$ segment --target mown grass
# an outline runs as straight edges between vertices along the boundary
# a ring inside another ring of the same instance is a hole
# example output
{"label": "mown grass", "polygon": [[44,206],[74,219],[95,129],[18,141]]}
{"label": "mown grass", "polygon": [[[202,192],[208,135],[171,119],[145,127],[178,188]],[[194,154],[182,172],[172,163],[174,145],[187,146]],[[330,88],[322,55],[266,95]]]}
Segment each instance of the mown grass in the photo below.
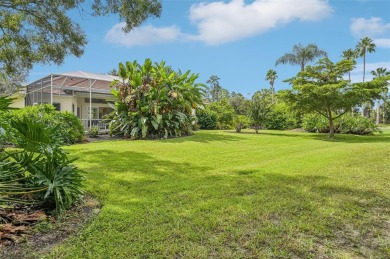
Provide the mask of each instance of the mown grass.
{"label": "mown grass", "polygon": [[103,206],[101,214],[78,235],[70,239],[51,253],[48,257],[81,258],[317,258],[389,258],[390,252],[390,132],[386,129],[384,134],[373,136],[353,136],[339,135],[332,141],[326,135],[290,132],[265,131],[257,135],[249,131],[239,134],[228,131],[201,131],[190,137],[157,141],[111,141],[72,146],[67,148],[73,157],[80,157],[76,164],[87,173],[86,189],[100,200]]}

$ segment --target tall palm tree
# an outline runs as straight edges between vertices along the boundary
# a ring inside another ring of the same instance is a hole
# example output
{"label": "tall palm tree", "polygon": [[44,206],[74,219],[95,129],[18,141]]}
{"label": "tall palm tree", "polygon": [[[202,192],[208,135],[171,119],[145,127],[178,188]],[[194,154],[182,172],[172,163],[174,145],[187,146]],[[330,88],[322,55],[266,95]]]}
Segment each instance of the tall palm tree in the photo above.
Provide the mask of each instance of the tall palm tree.
{"label": "tall palm tree", "polygon": [[313,44],[309,44],[306,46],[301,45],[303,44],[298,44],[293,46],[292,53],[287,53],[285,54],[276,61],[275,65],[281,64],[285,64],[298,65],[301,67],[301,71],[304,71],[304,69],[307,63],[310,62],[314,61],[315,59],[320,57],[327,56],[327,52],[320,49],[319,49],[317,45]]}
{"label": "tall palm tree", "polygon": [[[359,57],[363,57],[363,82],[365,82],[365,74],[366,56],[367,52],[370,53],[375,52],[375,48],[376,46],[370,38],[366,37],[361,39],[360,40],[356,47],[356,52],[358,56]],[[362,116],[364,116],[365,105],[363,105],[362,108]]]}
{"label": "tall palm tree", "polygon": [[[383,77],[389,75],[390,75],[390,71],[387,71],[387,69],[382,67],[380,67],[373,71],[371,71],[371,74],[376,78]],[[387,89],[383,94],[383,123],[385,123],[386,111],[385,107],[387,95]],[[380,99],[377,100],[376,120],[376,124],[379,124],[380,116]]]}
{"label": "tall palm tree", "polygon": [[365,71],[366,59],[366,55],[367,51],[369,53],[375,52],[375,48],[376,46],[373,42],[373,40],[367,37],[365,37],[359,41],[356,47],[356,52],[358,57],[363,57],[363,82],[365,82]]}
{"label": "tall palm tree", "polygon": [[274,101],[274,83],[277,77],[277,72],[275,70],[271,69],[270,68],[267,72],[265,81],[266,80],[270,82],[271,96],[272,104]]}
{"label": "tall palm tree", "polygon": [[[348,50],[343,51],[341,57],[347,60],[354,60],[357,56],[357,55],[356,51],[355,51],[351,49],[346,49]],[[350,72],[349,70],[348,75],[349,81],[351,81]]]}

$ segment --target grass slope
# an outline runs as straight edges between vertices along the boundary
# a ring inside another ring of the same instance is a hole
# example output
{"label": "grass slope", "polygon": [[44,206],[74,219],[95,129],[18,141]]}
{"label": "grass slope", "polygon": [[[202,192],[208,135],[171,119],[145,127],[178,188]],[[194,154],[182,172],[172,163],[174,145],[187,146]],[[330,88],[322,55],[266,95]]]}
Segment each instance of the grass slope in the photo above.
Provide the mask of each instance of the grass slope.
{"label": "grass slope", "polygon": [[208,257],[231,258],[351,258],[368,257],[385,258],[390,256],[390,132],[375,136],[350,136],[340,135],[334,140],[329,140],[326,135],[289,132],[265,131],[257,135],[249,131],[241,134],[221,131],[201,131],[190,137],[158,141],[114,141],[72,146],[66,149],[75,157],[80,157],[77,163],[79,167],[87,172],[87,191],[97,196],[103,205],[101,214],[78,235],[56,249],[50,256],[70,258],[204,258]]}

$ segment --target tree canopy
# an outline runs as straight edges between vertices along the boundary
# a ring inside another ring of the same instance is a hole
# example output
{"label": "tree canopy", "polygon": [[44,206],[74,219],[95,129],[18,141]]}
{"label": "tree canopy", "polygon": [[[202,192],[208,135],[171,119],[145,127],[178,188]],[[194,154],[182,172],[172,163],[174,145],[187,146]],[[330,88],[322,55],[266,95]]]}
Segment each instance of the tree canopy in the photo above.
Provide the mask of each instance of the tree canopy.
{"label": "tree canopy", "polygon": [[118,14],[120,21],[126,22],[123,29],[126,33],[138,26],[149,17],[159,17],[161,12],[161,0],[108,0],[104,1],[100,0],[93,0],[89,1],[81,0],[47,0],[43,1],[39,0],[2,0],[0,3],[0,69],[8,75],[30,70],[35,63],[50,63],[61,64],[67,55],[81,56],[87,43],[86,37],[79,24],[72,20],[69,16],[69,11],[76,9],[81,13],[89,13],[95,16],[100,16],[110,14]]}
{"label": "tree canopy", "polygon": [[292,83],[292,90],[287,90],[283,91],[283,98],[296,108],[306,112],[315,112],[328,119],[330,131],[330,137],[334,137],[334,120],[338,118],[355,106],[363,102],[378,98],[386,86],[387,83],[384,77],[380,78],[376,78],[369,82],[357,83],[351,84],[349,80],[344,80],[343,75],[353,69],[354,62],[350,60],[344,60],[334,63],[327,58],[323,58],[314,66],[309,66],[303,71],[299,72],[297,76],[285,81]]}

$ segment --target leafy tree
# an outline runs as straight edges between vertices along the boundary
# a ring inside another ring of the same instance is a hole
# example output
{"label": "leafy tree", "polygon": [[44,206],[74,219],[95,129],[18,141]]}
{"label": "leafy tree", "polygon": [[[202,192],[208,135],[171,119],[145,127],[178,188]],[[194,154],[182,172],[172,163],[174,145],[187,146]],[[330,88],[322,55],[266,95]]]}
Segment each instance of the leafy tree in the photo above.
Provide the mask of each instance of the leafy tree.
{"label": "leafy tree", "polygon": [[[375,78],[379,78],[384,77],[390,75],[390,71],[387,71],[387,69],[382,67],[380,68],[375,69],[377,70],[371,71],[371,73]],[[383,118],[385,118],[386,108],[385,108],[387,96],[388,94],[388,88],[386,88],[382,94],[383,104]],[[380,120],[380,99],[377,100],[376,120],[376,124],[379,124]],[[383,122],[384,123],[385,123],[384,119]]]}
{"label": "leafy tree", "polygon": [[218,102],[220,99],[220,93],[222,89],[219,82],[220,78],[218,76],[214,75],[212,75],[207,81],[208,84],[210,84],[209,90],[210,98],[212,102]]}
{"label": "leafy tree", "polygon": [[334,137],[335,128],[334,125],[334,120],[340,117],[354,106],[358,104],[378,97],[386,85],[386,81],[382,78],[376,78],[369,82],[357,83],[351,84],[348,80],[344,80],[342,77],[345,73],[351,70],[353,66],[353,62],[349,60],[344,60],[334,63],[327,58],[323,58],[314,66],[308,66],[305,71],[299,72],[297,76],[285,81],[292,83],[292,90],[284,90],[283,95],[284,99],[296,108],[306,112],[314,112],[323,116],[328,120],[329,126],[329,136]]}
{"label": "leafy tree", "polygon": [[116,88],[111,91],[117,99],[116,104],[111,106],[116,110],[107,117],[110,124],[110,133],[117,135],[129,136],[136,139],[143,138],[161,138],[176,137],[190,134],[195,120],[195,116],[193,116],[193,109],[202,107],[202,100],[204,96],[204,85],[195,82],[199,75],[190,74],[190,70],[183,74],[174,72],[162,62],[153,64],[150,59],[146,59],[143,65],[139,64],[135,61],[124,64],[120,63],[118,74],[121,79],[113,81],[112,86]]}
{"label": "leafy tree", "polygon": [[270,90],[266,89],[261,89],[261,90],[255,93],[252,97],[251,103],[250,106],[250,112],[249,117],[251,118],[256,134],[258,134],[258,130],[263,126],[266,121],[268,116],[271,112],[272,111],[273,103],[271,99],[271,94]]}
{"label": "leafy tree", "polygon": [[[8,74],[14,74],[30,70],[35,63],[46,63],[53,62],[56,64],[61,64],[67,55],[81,56],[87,43],[86,37],[79,24],[71,20],[69,16],[69,11],[76,9],[83,11],[83,13],[90,13],[94,16],[101,16],[111,14],[118,14],[121,21],[125,21],[124,31],[128,32],[135,27],[139,26],[143,21],[152,16],[159,17],[161,12],[161,0],[147,0],[143,1],[135,0],[108,0],[104,1],[100,0],[87,1],[83,0],[62,0],[64,1],[52,0],[41,1],[35,0],[2,0],[0,3],[0,70]],[[88,5],[83,5],[86,1]]]}
{"label": "leafy tree", "polygon": [[244,115],[248,113],[250,100],[245,99],[245,97],[240,93],[238,93],[232,92],[231,96],[229,99],[229,103],[233,108],[236,114]]}
{"label": "leafy tree", "polygon": [[213,102],[207,105],[206,108],[207,109],[216,113],[217,117],[217,123],[216,128],[219,129],[229,129],[233,127],[235,114],[234,109],[229,104],[227,99],[217,102]]}
{"label": "leafy tree", "polygon": [[276,61],[275,65],[284,64],[299,65],[301,69],[301,71],[304,71],[306,64],[313,61],[317,58],[323,57],[327,55],[326,51],[319,49],[317,45],[313,44],[309,44],[306,46],[301,45],[303,44],[297,44],[299,45],[294,45],[291,53],[287,53],[285,54]]}
{"label": "leafy tree", "polygon": [[270,69],[267,72],[265,81],[266,80],[270,82],[271,89],[271,91],[272,103],[274,100],[274,83],[277,77],[277,72],[274,70]]}

